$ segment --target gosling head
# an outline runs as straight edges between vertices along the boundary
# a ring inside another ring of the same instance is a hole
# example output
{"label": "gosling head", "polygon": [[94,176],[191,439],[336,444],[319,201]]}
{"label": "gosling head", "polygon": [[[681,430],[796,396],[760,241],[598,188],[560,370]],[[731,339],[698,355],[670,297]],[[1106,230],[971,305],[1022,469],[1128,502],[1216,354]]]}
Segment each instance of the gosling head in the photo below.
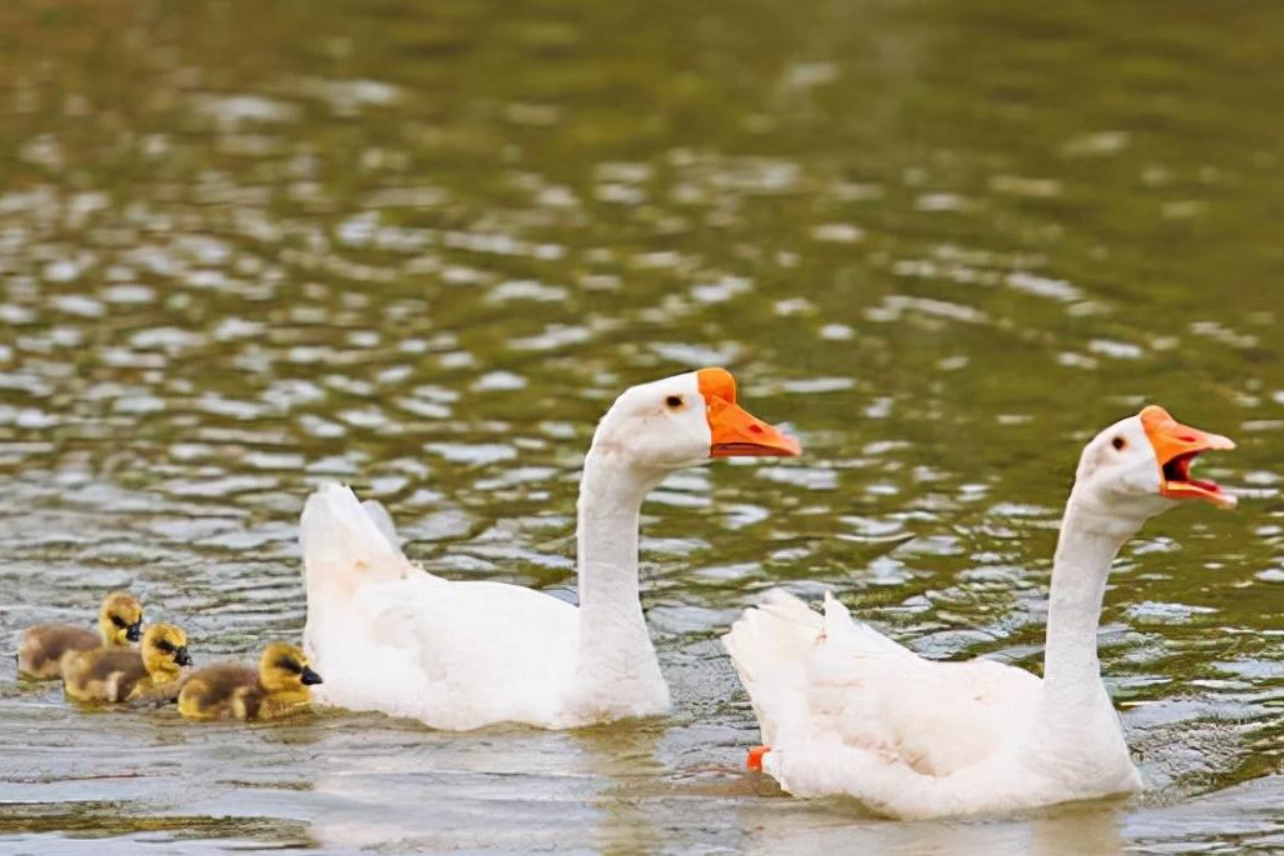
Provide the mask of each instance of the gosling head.
{"label": "gosling head", "polygon": [[267,646],[261,656],[259,666],[259,679],[264,689],[270,693],[306,691],[306,687],[323,683],[322,677],[310,668],[308,659],[298,647],[285,643],[272,643]]}
{"label": "gosling head", "polygon": [[130,643],[140,641],[143,611],[138,601],[129,594],[117,592],[109,594],[102,602],[98,621],[100,633],[106,645],[113,646],[124,646]]}
{"label": "gosling head", "polygon": [[721,368],[706,368],[629,388],[617,399],[597,427],[592,446],[594,453],[611,455],[642,469],[668,471],[696,465],[713,458],[737,456],[797,456],[801,450],[798,441],[742,409],[736,402],[736,382],[730,372]]}
{"label": "gosling head", "polygon": [[1236,445],[1226,437],[1205,432],[1179,423],[1164,408],[1152,405],[1145,408],[1138,414],[1119,421],[1096,436],[1083,451],[1077,471],[1071,501],[1090,511],[1139,523],[1172,507],[1179,501],[1193,499],[1203,500],[1221,508],[1234,508],[1236,500],[1213,481],[1191,478],[1191,467],[1196,457],[1209,450],[1232,450]]}
{"label": "gosling head", "polygon": [[156,680],[173,680],[181,674],[182,667],[191,665],[192,661],[187,648],[187,638],[183,630],[175,625],[166,623],[157,623],[149,626],[142,636],[141,652],[146,670]]}

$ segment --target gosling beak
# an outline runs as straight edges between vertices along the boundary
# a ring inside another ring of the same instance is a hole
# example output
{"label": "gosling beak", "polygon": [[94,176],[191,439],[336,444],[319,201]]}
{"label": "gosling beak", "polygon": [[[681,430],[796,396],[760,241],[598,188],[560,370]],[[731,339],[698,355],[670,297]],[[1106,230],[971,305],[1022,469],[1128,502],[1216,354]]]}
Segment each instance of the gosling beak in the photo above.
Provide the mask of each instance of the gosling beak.
{"label": "gosling beak", "polygon": [[1221,508],[1229,509],[1236,506],[1237,498],[1226,493],[1216,482],[1191,478],[1190,470],[1195,459],[1202,453],[1212,450],[1232,450],[1236,444],[1227,437],[1206,432],[1178,423],[1164,408],[1152,405],[1145,408],[1140,415],[1143,427],[1151,443],[1161,470],[1160,494],[1173,500],[1201,499]]}
{"label": "gosling beak", "polygon": [[308,666],[304,666],[301,673],[301,682],[305,685],[316,685],[324,683],[322,677]]}
{"label": "gosling beak", "polygon": [[130,642],[138,642],[141,637],[141,620],[128,626],[126,633],[126,639]]}
{"label": "gosling beak", "polygon": [[186,646],[181,646],[174,651],[174,659],[177,664],[181,666],[187,666],[192,664],[192,659]]}
{"label": "gosling beak", "polygon": [[696,373],[700,391],[705,400],[707,417],[711,433],[710,457],[755,456],[772,456],[793,457],[802,452],[798,441],[750,414],[736,404],[736,386],[734,378],[727,370],[720,368],[705,368]]}

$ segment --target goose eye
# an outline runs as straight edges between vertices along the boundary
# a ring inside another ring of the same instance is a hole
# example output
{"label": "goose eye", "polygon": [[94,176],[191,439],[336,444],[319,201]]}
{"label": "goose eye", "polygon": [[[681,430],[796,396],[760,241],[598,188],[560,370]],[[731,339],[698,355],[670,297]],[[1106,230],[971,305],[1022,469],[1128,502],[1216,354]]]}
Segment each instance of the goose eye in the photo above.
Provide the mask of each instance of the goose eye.
{"label": "goose eye", "polygon": [[296,674],[302,673],[303,667],[293,659],[287,659],[278,660],[277,666],[284,670]]}
{"label": "goose eye", "polygon": [[111,620],[116,627],[123,629],[127,627],[127,623],[123,619],[118,616],[111,616]]}
{"label": "goose eye", "polygon": [[671,409],[676,409],[682,406],[683,400],[681,396],[671,395],[667,397],[665,402],[667,407]]}
{"label": "goose eye", "polygon": [[156,643],[156,647],[163,652],[170,653],[174,651],[174,646],[168,641],[162,640]]}
{"label": "goose eye", "polygon": [[1112,445],[1115,450],[1121,451],[1127,447],[1127,441],[1121,436],[1117,436],[1112,440]]}

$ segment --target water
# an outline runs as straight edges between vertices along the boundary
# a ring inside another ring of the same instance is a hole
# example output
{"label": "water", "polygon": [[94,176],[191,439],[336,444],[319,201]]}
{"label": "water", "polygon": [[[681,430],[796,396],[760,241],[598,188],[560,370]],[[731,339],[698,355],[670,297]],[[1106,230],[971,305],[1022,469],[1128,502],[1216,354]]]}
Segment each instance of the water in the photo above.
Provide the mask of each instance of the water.
{"label": "water", "polygon": [[[321,480],[340,478],[386,503],[405,530],[411,555],[433,572],[571,592],[576,472],[597,416],[623,386],[712,362],[732,366],[751,411],[797,429],[808,453],[799,461],[726,463],[672,477],[644,509],[644,606],[676,704],[671,718],[566,734],[507,728],[454,736],[382,717],[329,711],[272,727],[185,724],[172,713],[77,712],[51,687],[16,682],[11,657],[0,661],[0,849],[10,853],[209,852],[247,848],[389,851],[1064,853],[1270,852],[1284,847],[1284,512],[1277,464],[1284,439],[1284,374],[1279,347],[1284,135],[1283,11],[1259,4],[1034,7],[1013,0],[648,4],[434,2],[47,2],[0,8],[0,645],[37,620],[87,620],[105,589],[131,587],[156,617],[181,619],[199,658],[248,657],[268,638],[297,638],[305,615],[295,526],[304,496]],[[757,729],[716,638],[757,594],[776,584],[813,598],[826,588],[915,650],[941,658],[985,654],[1037,668],[1054,530],[1081,442],[1148,400],[1241,444],[1202,466],[1242,496],[1235,514],[1188,506],[1155,521],[1124,553],[1106,600],[1101,660],[1150,789],[1141,797],[981,822],[898,824],[868,818],[850,803],[793,801],[740,767]]]}

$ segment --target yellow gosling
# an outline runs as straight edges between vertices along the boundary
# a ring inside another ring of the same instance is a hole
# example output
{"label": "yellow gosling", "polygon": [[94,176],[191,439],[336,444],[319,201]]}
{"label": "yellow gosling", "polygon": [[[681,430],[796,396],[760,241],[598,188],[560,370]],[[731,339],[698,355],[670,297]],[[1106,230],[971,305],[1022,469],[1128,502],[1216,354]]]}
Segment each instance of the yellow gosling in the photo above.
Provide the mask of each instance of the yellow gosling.
{"label": "yellow gosling", "polygon": [[263,652],[257,670],[240,664],[218,664],[198,669],[185,679],[177,701],[180,715],[190,719],[211,720],[230,718],[241,720],[262,720],[282,717],[308,709],[311,699],[309,686],[322,683],[322,677],[311,669],[307,658],[298,647],[284,643],[271,643]]}
{"label": "yellow gosling", "polygon": [[139,650],[105,647],[67,657],[64,666],[64,686],[67,697],[78,701],[93,702],[165,701],[174,699],[179,689],[184,667],[191,664],[185,633],[175,625],[161,623],[150,626],[144,634]]}
{"label": "yellow gosling", "polygon": [[26,630],[20,641],[18,655],[18,670],[23,677],[41,680],[62,678],[63,674],[63,661],[66,656],[94,650],[102,646],[126,648],[140,639],[143,610],[138,601],[129,594],[117,592],[107,595],[100,607],[97,634],[87,628],[69,625],[37,625]]}

